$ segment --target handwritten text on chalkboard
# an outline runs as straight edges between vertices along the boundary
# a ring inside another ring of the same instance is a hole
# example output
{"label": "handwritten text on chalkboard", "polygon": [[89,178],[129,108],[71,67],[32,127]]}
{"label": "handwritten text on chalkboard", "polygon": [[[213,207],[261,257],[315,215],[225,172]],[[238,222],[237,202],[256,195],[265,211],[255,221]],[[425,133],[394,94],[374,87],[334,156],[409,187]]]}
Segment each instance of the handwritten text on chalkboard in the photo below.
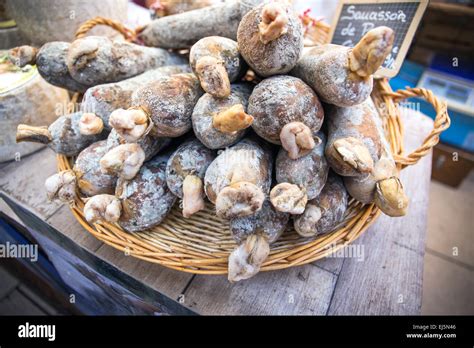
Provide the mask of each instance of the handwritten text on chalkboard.
{"label": "handwritten text on chalkboard", "polygon": [[384,68],[395,69],[395,62],[401,46],[410,25],[418,8],[419,3],[392,3],[366,4],[345,4],[342,8],[340,16],[332,39],[332,43],[352,47],[360,40],[362,36],[372,29],[379,26],[385,26],[389,27],[395,31],[395,38],[392,51],[388,56],[383,65]]}

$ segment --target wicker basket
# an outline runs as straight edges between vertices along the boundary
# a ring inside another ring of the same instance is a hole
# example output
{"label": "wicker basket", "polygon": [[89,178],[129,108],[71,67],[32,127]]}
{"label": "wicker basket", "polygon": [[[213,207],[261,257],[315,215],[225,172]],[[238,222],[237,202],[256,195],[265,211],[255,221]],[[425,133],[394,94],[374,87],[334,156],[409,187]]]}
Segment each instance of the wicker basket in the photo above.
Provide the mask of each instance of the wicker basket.
{"label": "wicker basket", "polygon": [[[164,222],[150,230],[134,233],[125,232],[117,224],[103,223],[89,224],[85,219],[83,212],[84,203],[79,197],[70,208],[75,217],[84,228],[98,239],[115,248],[135,257],[173,269],[196,274],[226,274],[228,257],[236,245],[230,234],[227,223],[215,216],[212,204],[208,204],[205,209],[187,219],[183,218],[179,204],[176,204]],[[449,127],[450,123],[446,103],[439,100],[428,89],[412,88],[393,92],[386,79],[375,80],[374,86],[373,99],[378,108],[395,159],[400,170],[409,165],[415,164],[438,143],[440,133]],[[271,247],[271,252],[260,271],[269,271],[307,264],[334,252],[355,240],[377,219],[381,212],[374,204],[367,205],[351,200],[345,219],[330,233],[314,238],[302,238],[290,227]],[[418,149],[407,156],[403,156],[403,126],[400,118],[397,102],[410,97],[422,97],[432,104],[437,113],[433,129]],[[119,23],[98,17],[85,23],[78,31],[76,36],[81,37],[90,29],[96,25],[108,25],[122,33],[127,40],[133,41],[137,34]],[[329,27],[321,22],[314,21],[312,25],[316,26],[321,44],[327,40]],[[67,170],[72,168],[72,159],[58,154],[58,170]]]}

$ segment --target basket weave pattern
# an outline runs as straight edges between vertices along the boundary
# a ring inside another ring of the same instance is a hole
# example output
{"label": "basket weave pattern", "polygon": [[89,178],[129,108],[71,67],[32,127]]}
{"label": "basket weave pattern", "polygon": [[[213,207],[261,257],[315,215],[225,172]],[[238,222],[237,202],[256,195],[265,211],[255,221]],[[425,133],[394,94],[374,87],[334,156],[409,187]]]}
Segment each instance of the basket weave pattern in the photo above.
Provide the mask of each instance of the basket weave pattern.
{"label": "basket weave pattern", "polygon": [[[208,203],[205,209],[187,219],[183,218],[179,204],[175,205],[166,219],[158,226],[142,232],[128,233],[121,229],[119,225],[107,223],[88,224],[83,213],[84,202],[79,198],[70,207],[74,216],[84,228],[98,239],[111,246],[135,257],[181,271],[198,274],[226,274],[228,257],[236,245],[230,234],[227,223],[216,216],[212,205]],[[410,88],[393,92],[386,79],[375,80],[372,97],[379,111],[393,155],[400,170],[407,166],[415,164],[439,142],[439,134],[450,126],[446,103],[439,100],[428,89]],[[352,199],[344,220],[330,233],[314,238],[302,238],[290,226],[281,238],[271,245],[270,255],[263,265],[261,271],[277,270],[309,263],[327,256],[355,240],[377,219],[381,212],[374,204],[364,205]],[[403,156],[403,128],[397,103],[409,97],[422,97],[432,104],[437,113],[432,131],[417,150],[407,156]],[[78,30],[76,36],[81,37],[95,25],[108,25],[122,33],[127,40],[134,41],[137,32],[126,28],[121,24],[105,18],[97,17],[85,23]],[[72,169],[73,159],[58,154],[58,171]],[[320,43],[325,43],[330,28],[322,22],[313,22],[320,34]]]}

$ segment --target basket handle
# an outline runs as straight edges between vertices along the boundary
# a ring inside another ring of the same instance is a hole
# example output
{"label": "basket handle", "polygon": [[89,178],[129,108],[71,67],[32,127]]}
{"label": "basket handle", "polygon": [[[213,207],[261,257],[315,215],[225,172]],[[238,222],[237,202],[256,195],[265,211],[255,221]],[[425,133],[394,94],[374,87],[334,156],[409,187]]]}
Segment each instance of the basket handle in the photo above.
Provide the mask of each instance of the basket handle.
{"label": "basket handle", "polygon": [[122,34],[127,41],[134,41],[136,38],[136,33],[133,29],[128,28],[121,23],[117,21],[108,18],[100,17],[95,17],[83,23],[78,29],[75,34],[75,38],[78,39],[83,38],[87,33],[89,31],[94,27],[98,25],[103,25],[108,26],[114,29],[121,34]]}
{"label": "basket handle", "polygon": [[430,90],[423,88],[407,88],[404,90],[399,90],[395,92],[384,91],[383,95],[393,99],[395,103],[411,97],[422,97],[432,105],[436,112],[433,129],[430,133],[424,140],[421,146],[419,147],[410,154],[406,156],[395,154],[393,156],[397,164],[401,165],[403,167],[416,164],[422,157],[426,156],[433,147],[439,143],[439,134],[449,128],[451,122],[448,114],[447,103],[437,98]]}

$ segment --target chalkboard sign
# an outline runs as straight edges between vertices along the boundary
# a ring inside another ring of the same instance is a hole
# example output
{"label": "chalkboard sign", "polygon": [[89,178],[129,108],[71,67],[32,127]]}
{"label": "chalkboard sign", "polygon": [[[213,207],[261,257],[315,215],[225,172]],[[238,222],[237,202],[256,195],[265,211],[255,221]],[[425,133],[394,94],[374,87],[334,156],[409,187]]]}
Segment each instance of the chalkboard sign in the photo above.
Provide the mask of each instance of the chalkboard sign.
{"label": "chalkboard sign", "polygon": [[392,77],[397,74],[402,64],[422,16],[428,4],[428,0],[341,0],[338,8],[337,15],[330,34],[330,43],[352,47],[358,42],[367,31],[379,26],[387,26],[394,30],[395,36],[393,47],[391,52],[380,69],[374,74],[379,77]]}

